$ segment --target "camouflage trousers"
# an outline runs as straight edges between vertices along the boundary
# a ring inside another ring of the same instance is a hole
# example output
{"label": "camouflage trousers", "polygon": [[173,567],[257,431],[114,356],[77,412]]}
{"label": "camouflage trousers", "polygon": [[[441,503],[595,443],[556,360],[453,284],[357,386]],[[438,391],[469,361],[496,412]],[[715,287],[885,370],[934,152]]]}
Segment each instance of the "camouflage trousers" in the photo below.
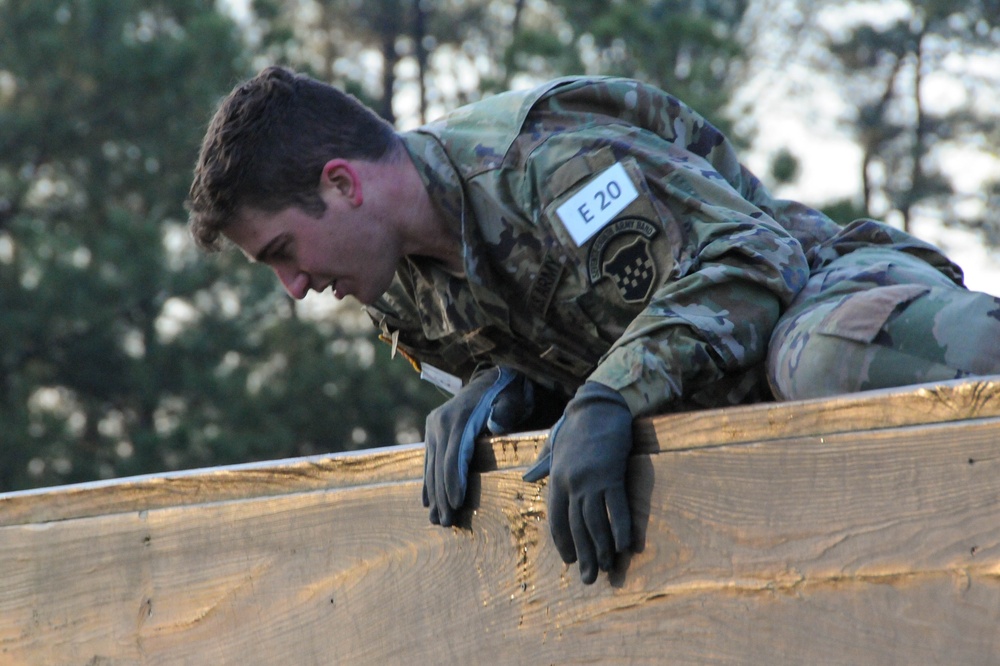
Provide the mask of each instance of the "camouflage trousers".
{"label": "camouflage trousers", "polygon": [[913,256],[887,248],[866,248],[844,255],[811,276],[807,284],[778,323],[772,335],[767,362],[768,381],[778,400],[800,399],[980,375],[1000,374],[1000,298],[960,287],[926,263]]}

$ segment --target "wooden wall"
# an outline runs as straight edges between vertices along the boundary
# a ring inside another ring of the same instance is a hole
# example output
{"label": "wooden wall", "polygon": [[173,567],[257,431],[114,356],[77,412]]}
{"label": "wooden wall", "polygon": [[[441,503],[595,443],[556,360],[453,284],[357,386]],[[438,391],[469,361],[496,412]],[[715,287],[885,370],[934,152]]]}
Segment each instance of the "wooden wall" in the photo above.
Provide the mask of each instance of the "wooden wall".
{"label": "wooden wall", "polygon": [[544,484],[525,484],[519,477],[537,451],[544,433],[492,440],[478,448],[471,506],[460,529],[432,527],[420,502],[422,449],[419,445],[0,495],[0,664],[196,664],[200,665],[666,663],[724,664],[1000,664],[1000,377],[802,402],[752,406],[663,417],[636,424],[638,447],[630,466],[630,494],[642,551],[619,559],[615,572],[582,586],[575,568],[562,565],[547,533]]}

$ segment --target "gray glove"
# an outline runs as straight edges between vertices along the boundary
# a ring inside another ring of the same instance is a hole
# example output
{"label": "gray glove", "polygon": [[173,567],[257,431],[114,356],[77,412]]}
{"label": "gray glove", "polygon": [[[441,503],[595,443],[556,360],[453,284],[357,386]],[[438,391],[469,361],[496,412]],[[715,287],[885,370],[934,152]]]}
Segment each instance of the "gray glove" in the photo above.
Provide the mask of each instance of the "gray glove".
{"label": "gray glove", "polygon": [[536,462],[523,477],[528,481],[535,481],[551,473],[548,508],[551,533],[560,556],[568,564],[579,560],[582,581],[588,585],[595,581],[599,570],[607,571],[612,568],[616,552],[623,552],[631,548],[631,520],[625,486],[627,461],[632,445],[632,415],[622,396],[617,391],[597,382],[585,382],[567,406],[563,416],[551,430],[545,447]]}
{"label": "gray glove", "polygon": [[425,465],[423,491],[423,505],[430,508],[430,522],[450,527],[455,521],[455,514],[464,504],[468,482],[468,473],[477,437],[487,430],[494,435],[504,434],[512,431],[532,413],[534,405],[534,388],[532,383],[521,374],[507,368],[492,368],[476,374],[454,397],[428,414],[425,426]]}

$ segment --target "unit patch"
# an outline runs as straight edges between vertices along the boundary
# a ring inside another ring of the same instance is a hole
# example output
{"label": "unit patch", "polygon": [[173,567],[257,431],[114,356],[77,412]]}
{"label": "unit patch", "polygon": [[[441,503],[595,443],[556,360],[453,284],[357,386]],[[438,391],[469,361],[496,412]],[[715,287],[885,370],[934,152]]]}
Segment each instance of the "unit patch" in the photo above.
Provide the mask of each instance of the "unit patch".
{"label": "unit patch", "polygon": [[646,301],[658,279],[658,272],[650,247],[650,240],[657,234],[657,227],[644,219],[631,217],[621,219],[604,228],[594,241],[588,254],[588,269],[591,283],[595,283],[604,277],[610,279],[618,289],[624,301],[628,303],[641,303]]}

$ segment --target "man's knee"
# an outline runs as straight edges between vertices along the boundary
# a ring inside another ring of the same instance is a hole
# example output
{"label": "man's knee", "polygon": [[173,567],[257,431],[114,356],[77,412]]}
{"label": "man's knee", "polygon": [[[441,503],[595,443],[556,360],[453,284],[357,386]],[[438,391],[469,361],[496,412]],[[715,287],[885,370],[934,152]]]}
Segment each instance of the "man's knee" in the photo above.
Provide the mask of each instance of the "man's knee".
{"label": "man's knee", "polygon": [[768,358],[768,375],[775,397],[784,400],[811,398],[874,389],[953,379],[963,376],[1000,373],[1000,300],[988,295],[955,288],[906,289],[901,285],[856,293],[839,301],[822,303],[799,313],[792,320],[779,322],[771,341]]}
{"label": "man's knee", "polygon": [[895,349],[877,344],[867,344],[827,334],[815,333],[802,351],[802,355],[790,356],[779,349],[769,357],[768,377],[775,397],[780,400],[795,400],[822,397],[936,381],[945,381],[969,375],[969,373],[929,359],[908,354]]}
{"label": "man's knee", "polygon": [[865,368],[858,368],[856,364],[864,361],[864,355],[858,343],[846,339],[820,333],[805,327],[796,327],[795,331],[770,348],[767,361],[767,372],[772,391],[778,400],[796,400],[823,397],[857,391],[861,378],[865,373]]}
{"label": "man's knee", "polygon": [[[957,369],[968,375],[1000,374],[1000,298],[980,292],[948,290],[935,290],[915,302],[890,324],[889,332],[892,337],[902,341],[913,339],[927,347],[926,354],[933,354],[944,364]],[[920,336],[921,329],[925,329],[927,334]]]}

